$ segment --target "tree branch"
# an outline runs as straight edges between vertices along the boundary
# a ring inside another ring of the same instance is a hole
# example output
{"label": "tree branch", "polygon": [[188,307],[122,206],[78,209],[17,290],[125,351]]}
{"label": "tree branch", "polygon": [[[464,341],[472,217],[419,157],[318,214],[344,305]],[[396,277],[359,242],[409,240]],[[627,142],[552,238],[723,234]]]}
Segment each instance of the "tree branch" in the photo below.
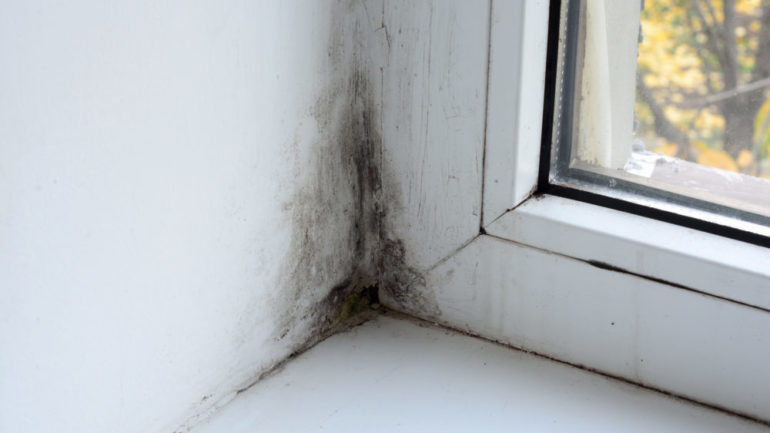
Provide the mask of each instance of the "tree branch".
{"label": "tree branch", "polygon": [[743,94],[748,93],[765,88],[770,87],[770,77],[768,77],[757,81],[728,90],[711,95],[702,98],[686,101],[676,104],[677,107],[687,109],[697,108],[717,103]]}

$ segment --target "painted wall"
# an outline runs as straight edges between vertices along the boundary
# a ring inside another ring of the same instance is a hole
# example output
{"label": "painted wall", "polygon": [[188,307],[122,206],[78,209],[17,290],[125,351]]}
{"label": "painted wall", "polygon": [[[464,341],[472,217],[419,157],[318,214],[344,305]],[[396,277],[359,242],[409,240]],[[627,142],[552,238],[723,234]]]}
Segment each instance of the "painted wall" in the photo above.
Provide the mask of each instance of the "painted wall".
{"label": "painted wall", "polygon": [[373,157],[379,154],[371,87],[365,70],[368,34],[362,3],[342,1],[154,1],[108,2],[89,0],[61,1],[3,2],[0,12],[0,346],[0,432],[168,432],[196,421],[193,415],[205,413],[307,342],[328,320],[342,292],[365,285],[370,277],[370,253],[378,219],[372,215],[378,180]]}

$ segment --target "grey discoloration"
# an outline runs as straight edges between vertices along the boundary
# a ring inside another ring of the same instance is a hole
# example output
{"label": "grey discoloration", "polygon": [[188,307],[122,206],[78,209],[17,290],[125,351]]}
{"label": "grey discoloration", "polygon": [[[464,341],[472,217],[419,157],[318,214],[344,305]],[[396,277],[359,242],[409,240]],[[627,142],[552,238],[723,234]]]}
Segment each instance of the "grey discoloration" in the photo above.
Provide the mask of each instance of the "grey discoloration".
{"label": "grey discoloration", "polygon": [[[311,248],[311,255],[305,263],[312,263],[319,255],[328,257],[331,263],[346,258],[346,263],[336,263],[337,269],[326,268],[316,277],[327,278],[340,269],[347,269],[345,279],[313,306],[311,323],[315,334],[326,334],[336,326],[342,326],[351,313],[350,304],[358,302],[364,288],[374,285],[376,281],[376,273],[373,265],[379,236],[380,207],[378,197],[380,192],[379,157],[380,138],[373,121],[376,117],[372,91],[364,74],[355,69],[343,85],[331,89],[317,101],[313,113],[328,142],[337,148],[328,147],[320,158],[335,158],[330,164],[322,165],[317,185],[326,182],[337,187],[329,191],[322,209],[304,207],[296,226],[312,231],[317,217],[329,219],[329,211],[333,216],[325,227],[345,221],[347,233],[332,233],[339,237],[332,252]],[[304,245],[298,245],[298,251],[309,254]],[[300,272],[301,278],[312,278],[312,276]],[[313,217],[307,219],[304,212],[309,212]],[[346,204],[340,213],[341,203]]]}
{"label": "grey discoloration", "polygon": [[385,304],[403,312],[426,318],[436,319],[441,315],[434,293],[427,288],[424,272],[413,265],[414,261],[410,259],[410,254],[402,240],[397,238],[390,227],[398,217],[405,212],[401,197],[396,193],[401,190],[397,186],[403,181],[391,167],[386,160],[382,158],[379,172],[381,177],[383,195],[382,210],[380,214],[380,237],[378,247],[377,267],[380,295]]}
{"label": "grey discoloration", "polygon": [[378,291],[376,285],[362,287],[356,284],[348,284],[341,286],[335,287],[319,305],[319,311],[324,312],[322,321],[317,323],[317,331],[320,339],[324,338],[331,334],[347,329],[371,318],[376,314],[372,307],[378,304]]}
{"label": "grey discoloration", "polygon": [[434,293],[427,288],[425,278],[422,272],[408,265],[407,255],[402,241],[388,239],[381,239],[380,278],[381,296],[389,301],[402,311],[433,319],[437,319],[440,315],[440,310],[435,299]]}
{"label": "grey discoloration", "polygon": [[[272,343],[279,358],[265,361],[237,389],[244,390],[281,368],[287,362],[333,333],[348,328],[372,317],[383,293],[396,300],[389,304],[414,313],[425,308],[432,315],[436,310],[426,295],[425,280],[419,272],[408,265],[408,254],[401,241],[391,240],[383,224],[385,212],[402,213],[398,197],[388,198],[387,210],[382,195],[382,130],[383,72],[373,48],[383,37],[382,20],[362,21],[359,16],[368,3],[352,0],[340,0],[329,7],[330,32],[325,52],[319,53],[318,74],[326,79],[319,80],[314,100],[308,101],[306,111],[289,119],[297,119],[296,124],[285,126],[293,129],[292,139],[285,143],[286,157],[290,164],[281,198],[290,197],[282,206],[284,214],[279,223],[291,228],[271,299],[254,299],[255,304],[245,306],[237,338],[242,343],[257,334],[256,328],[269,326],[268,343]],[[216,395],[201,400],[200,408],[210,408],[223,397]],[[397,185],[401,180],[393,173],[388,173],[389,185]],[[187,421],[181,432],[201,418],[197,417]],[[267,319],[263,313],[266,308],[274,313]],[[384,28],[388,46],[392,36]],[[199,409],[202,417],[206,410]]]}
{"label": "grey discoloration", "polygon": [[394,186],[403,181],[382,159],[382,99],[383,75],[368,51],[381,37],[383,20],[371,20],[371,28],[362,28],[356,17],[356,7],[366,7],[366,3],[343,1],[333,8],[331,28],[325,58],[328,80],[308,110],[315,124],[315,133],[310,150],[298,144],[307,139],[308,129],[297,126],[293,146],[295,154],[294,173],[299,186],[295,188],[291,201],[285,205],[286,219],[291,223],[292,233],[277,285],[274,310],[280,315],[272,340],[283,342],[290,351],[301,351],[338,328],[355,321],[363,302],[376,302],[375,286],[392,307],[426,317],[439,317],[440,311],[421,271],[411,265],[410,255],[402,241],[393,236],[385,225],[386,214],[397,215],[403,212],[399,197],[391,196],[400,188],[390,187],[391,195],[383,200],[383,183]]}
{"label": "grey discoloration", "polygon": [[[283,313],[275,339],[291,338],[291,345],[299,350],[314,343],[339,327],[343,327],[362,311],[363,303],[377,301],[370,296],[378,278],[375,261],[381,221],[379,159],[381,143],[378,120],[378,103],[367,75],[365,62],[357,54],[357,48],[344,44],[351,37],[342,38],[347,30],[344,17],[333,17],[327,60],[334,76],[339,77],[324,88],[310,110],[317,127],[318,143],[314,144],[310,164],[297,163],[304,171],[305,184],[296,190],[287,210],[293,231],[280,282]],[[287,304],[297,308],[286,309]]]}
{"label": "grey discoloration", "polygon": [[[350,6],[357,2],[339,3],[347,13],[333,14],[326,59],[330,79],[320,91],[309,111],[315,123],[316,133],[309,155],[295,157],[295,177],[301,180],[285,210],[292,233],[277,285],[275,308],[280,315],[273,339],[284,343],[294,353],[302,352],[335,331],[359,322],[382,294],[393,307],[425,317],[438,317],[440,312],[421,272],[410,265],[409,254],[402,241],[392,238],[384,224],[386,212],[401,213],[399,197],[388,197],[387,203],[383,199],[383,176],[389,185],[397,185],[400,179],[388,170],[382,159],[381,111],[383,78],[380,69],[373,66],[367,54],[366,36],[356,23],[351,24]],[[307,129],[298,126],[293,147],[296,153],[303,148],[296,143]]]}

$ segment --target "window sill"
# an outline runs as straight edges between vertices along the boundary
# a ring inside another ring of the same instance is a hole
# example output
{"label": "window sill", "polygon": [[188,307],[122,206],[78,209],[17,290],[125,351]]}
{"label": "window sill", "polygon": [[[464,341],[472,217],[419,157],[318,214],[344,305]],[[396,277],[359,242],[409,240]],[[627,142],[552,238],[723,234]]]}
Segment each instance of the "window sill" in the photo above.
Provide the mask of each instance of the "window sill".
{"label": "window sill", "polygon": [[336,335],[290,362],[284,369],[242,393],[205,423],[193,429],[191,433],[213,433],[323,431],[346,432],[375,431],[402,432],[507,431],[640,432],[660,431],[735,432],[766,432],[765,426],[536,356],[418,322],[402,320],[385,315],[343,334]]}

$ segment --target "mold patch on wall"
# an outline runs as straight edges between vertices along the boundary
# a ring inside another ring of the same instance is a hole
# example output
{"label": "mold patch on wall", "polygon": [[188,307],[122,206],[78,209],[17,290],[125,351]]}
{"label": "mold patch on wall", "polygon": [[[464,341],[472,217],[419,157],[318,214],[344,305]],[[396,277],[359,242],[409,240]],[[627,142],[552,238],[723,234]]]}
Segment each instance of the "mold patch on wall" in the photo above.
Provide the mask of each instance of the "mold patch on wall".
{"label": "mold patch on wall", "polygon": [[383,239],[381,243],[379,266],[380,276],[380,294],[386,303],[400,311],[429,319],[437,319],[441,313],[433,292],[428,289],[423,273],[408,264],[407,256],[403,242],[399,240]]}
{"label": "mold patch on wall", "polygon": [[332,333],[365,319],[381,295],[385,304],[404,312],[430,318],[439,317],[440,311],[421,271],[414,267],[405,243],[393,236],[385,225],[386,214],[398,215],[403,212],[399,197],[383,198],[383,181],[392,186],[404,182],[395,171],[388,171],[382,159],[383,62],[389,60],[371,49],[377,45],[389,46],[387,31],[383,32],[385,8],[382,19],[369,17],[364,2],[340,1],[331,8],[330,29],[326,52],[319,54],[324,65],[319,73],[328,78],[319,87],[302,123],[294,124],[293,140],[286,144],[288,158],[294,158],[289,186],[292,198],[283,206],[284,221],[290,228],[290,234],[269,308],[275,315],[271,322],[271,341],[290,357],[305,350]]}
{"label": "mold patch on wall", "polygon": [[365,62],[356,53],[358,47],[349,46],[354,39],[349,32],[358,33],[345,25],[345,17],[334,16],[327,54],[328,61],[335,76],[344,78],[334,80],[322,90],[310,111],[316,124],[317,142],[313,144],[308,163],[294,162],[303,171],[297,175],[307,180],[295,192],[286,210],[292,226],[291,240],[281,273],[279,307],[282,312],[274,339],[278,341],[289,338],[288,345],[297,351],[314,344],[337,329],[357,320],[356,316],[376,299],[377,268],[375,262],[380,232],[380,135],[378,127],[378,103],[367,75]]}

